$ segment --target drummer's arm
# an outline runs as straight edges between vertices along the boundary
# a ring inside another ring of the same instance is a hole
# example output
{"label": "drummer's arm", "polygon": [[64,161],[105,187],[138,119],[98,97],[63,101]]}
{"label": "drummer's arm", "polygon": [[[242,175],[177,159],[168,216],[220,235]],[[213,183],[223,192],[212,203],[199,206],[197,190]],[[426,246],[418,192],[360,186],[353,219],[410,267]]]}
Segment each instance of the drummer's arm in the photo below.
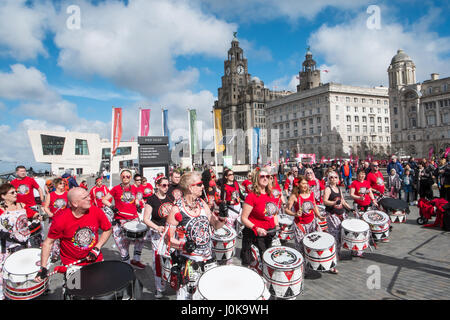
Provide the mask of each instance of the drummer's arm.
{"label": "drummer's arm", "polygon": [[153,208],[149,205],[146,202],[144,210],[144,216],[143,221],[148,227],[161,233],[164,231],[164,227],[162,225],[162,227],[157,225],[152,221],[151,220],[151,216]]}
{"label": "drummer's arm", "polygon": [[250,214],[253,209],[253,207],[247,203],[244,203],[242,212],[241,217],[242,222],[245,226],[246,227],[252,230],[257,233],[258,236],[265,236],[267,235],[267,231],[262,228],[256,227],[255,229],[255,225],[248,219]]}
{"label": "drummer's arm", "polygon": [[374,205],[378,205],[377,200],[375,198],[373,193],[371,189],[369,189],[369,196]]}
{"label": "drummer's arm", "polygon": [[336,201],[330,201],[328,200],[331,193],[331,189],[330,188],[326,188],[324,193],[323,200],[323,204],[326,206],[332,206],[336,204]]}
{"label": "drummer's arm", "polygon": [[[51,249],[56,239],[53,239],[49,237],[47,237],[42,244],[41,253],[41,260],[40,262],[41,268],[47,268],[47,263],[49,259],[51,251]],[[38,282],[39,281],[45,280],[37,277],[35,278]]]}
{"label": "drummer's arm", "polygon": [[47,196],[45,200],[44,206],[43,207],[43,211],[51,218],[53,217],[53,213],[51,212],[49,208],[50,202],[50,196]]}
{"label": "drummer's arm", "polygon": [[178,250],[182,250],[184,245],[184,241],[182,241],[178,240],[175,236],[176,227],[178,226],[179,222],[176,218],[176,215],[180,213],[179,208],[175,205],[174,205],[168,217],[167,218],[167,223],[169,226],[168,235],[170,243],[170,247],[175,249]]}
{"label": "drummer's arm", "polygon": [[285,213],[292,216],[296,216],[296,213],[292,211],[291,210],[291,209],[296,201],[296,199],[295,195],[291,195],[289,198],[289,200],[287,206],[285,208]]}
{"label": "drummer's arm", "polygon": [[316,204],[314,204],[313,210],[316,217],[320,220],[324,220],[325,218],[320,215],[320,212]]}
{"label": "drummer's arm", "polygon": [[355,194],[355,188],[350,188],[350,195],[353,200],[361,200],[361,197],[356,195]]}
{"label": "drummer's arm", "polygon": [[199,200],[202,202],[203,206],[211,224],[215,230],[217,230],[221,228],[225,225],[226,221],[226,218],[223,218],[211,213],[209,206],[203,200]]}
{"label": "drummer's arm", "polygon": [[112,204],[110,201],[112,199],[112,195],[109,193],[102,199],[102,203],[106,206],[111,208]]}

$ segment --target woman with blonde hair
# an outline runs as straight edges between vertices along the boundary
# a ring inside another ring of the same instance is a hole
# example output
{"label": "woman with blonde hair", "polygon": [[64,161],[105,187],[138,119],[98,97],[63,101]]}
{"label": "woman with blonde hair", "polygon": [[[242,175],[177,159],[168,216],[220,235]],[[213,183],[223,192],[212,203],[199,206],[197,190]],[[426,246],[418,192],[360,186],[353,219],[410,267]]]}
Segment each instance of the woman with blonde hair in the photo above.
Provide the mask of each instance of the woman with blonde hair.
{"label": "woman with blonde hair", "polygon": [[253,171],[252,178],[252,188],[247,196],[243,207],[241,220],[245,227],[243,231],[241,257],[243,266],[250,266],[255,258],[252,256],[251,249],[252,244],[258,248],[261,256],[266,249],[271,247],[273,237],[275,234],[275,230],[279,227],[277,215],[279,211],[277,204],[277,199],[273,197],[270,181],[270,172],[266,169],[260,169],[258,168]]}

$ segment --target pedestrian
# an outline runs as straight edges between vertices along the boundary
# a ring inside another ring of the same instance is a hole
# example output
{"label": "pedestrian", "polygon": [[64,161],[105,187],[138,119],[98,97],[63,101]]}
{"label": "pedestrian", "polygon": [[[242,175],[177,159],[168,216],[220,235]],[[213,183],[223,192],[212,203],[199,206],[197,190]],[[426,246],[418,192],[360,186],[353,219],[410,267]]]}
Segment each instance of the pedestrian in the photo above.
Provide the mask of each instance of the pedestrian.
{"label": "pedestrian", "polygon": [[351,165],[348,161],[344,161],[344,164],[341,166],[340,173],[345,186],[345,189],[348,193],[349,185],[351,184],[352,180],[352,171],[353,169]]}
{"label": "pedestrian", "polygon": [[400,198],[399,193],[400,193],[401,185],[401,180],[399,176],[394,168],[392,168],[388,177],[387,182],[387,187],[389,194],[390,197],[396,199]]}
{"label": "pedestrian", "polygon": [[66,187],[67,191],[71,189],[79,186],[76,180],[72,175],[72,171],[70,169],[66,169],[64,174],[61,176],[64,180],[66,183]]}
{"label": "pedestrian", "polygon": [[414,177],[415,176],[411,175],[411,170],[407,169],[406,169],[404,173],[404,175],[402,179],[402,187],[404,194],[404,199],[408,204],[412,206],[413,204],[413,191]]}
{"label": "pedestrian", "polygon": [[424,198],[430,201],[433,197],[432,184],[433,186],[433,171],[427,164],[427,163],[426,159],[424,159],[419,163],[418,168],[418,188],[419,196],[420,198]]}

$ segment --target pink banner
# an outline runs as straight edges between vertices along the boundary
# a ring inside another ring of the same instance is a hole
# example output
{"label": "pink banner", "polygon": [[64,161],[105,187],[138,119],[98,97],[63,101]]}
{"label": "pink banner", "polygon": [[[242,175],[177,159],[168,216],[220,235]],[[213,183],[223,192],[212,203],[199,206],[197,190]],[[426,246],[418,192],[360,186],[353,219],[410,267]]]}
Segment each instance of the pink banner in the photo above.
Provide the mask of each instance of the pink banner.
{"label": "pink banner", "polygon": [[445,152],[444,158],[445,156],[445,159],[450,151],[450,147],[448,147]]}
{"label": "pink banner", "polygon": [[112,155],[115,155],[116,152],[121,140],[122,134],[122,109],[120,108],[114,108],[113,115],[113,124],[112,122],[113,128],[113,142]]}
{"label": "pink banner", "polygon": [[140,109],[140,136],[148,136],[149,132],[150,120],[150,113],[151,109]]}
{"label": "pink banner", "polygon": [[434,151],[434,149],[432,146],[429,150],[429,160],[431,160],[432,155]]}

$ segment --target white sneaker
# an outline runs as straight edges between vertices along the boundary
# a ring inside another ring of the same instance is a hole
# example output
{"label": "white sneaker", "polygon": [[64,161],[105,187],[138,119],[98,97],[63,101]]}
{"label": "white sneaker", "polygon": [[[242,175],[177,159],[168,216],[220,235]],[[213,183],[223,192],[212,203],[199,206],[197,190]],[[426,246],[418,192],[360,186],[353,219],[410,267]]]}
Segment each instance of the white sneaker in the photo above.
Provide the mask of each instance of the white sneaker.
{"label": "white sneaker", "polygon": [[164,296],[163,292],[157,291],[156,292],[155,297],[156,299],[160,299]]}

